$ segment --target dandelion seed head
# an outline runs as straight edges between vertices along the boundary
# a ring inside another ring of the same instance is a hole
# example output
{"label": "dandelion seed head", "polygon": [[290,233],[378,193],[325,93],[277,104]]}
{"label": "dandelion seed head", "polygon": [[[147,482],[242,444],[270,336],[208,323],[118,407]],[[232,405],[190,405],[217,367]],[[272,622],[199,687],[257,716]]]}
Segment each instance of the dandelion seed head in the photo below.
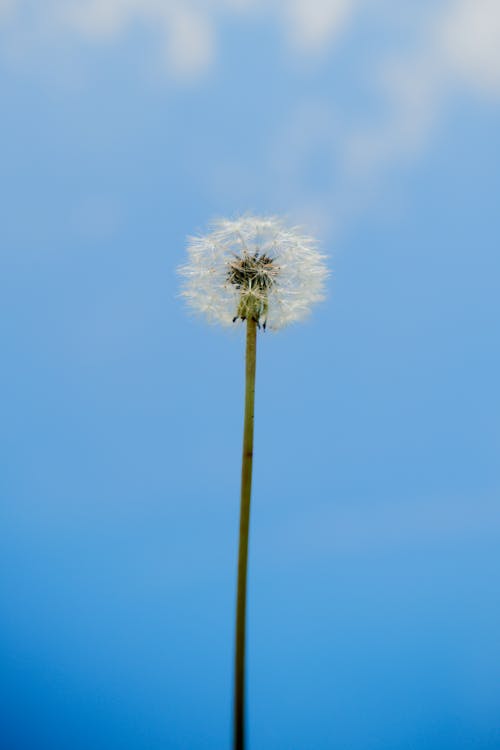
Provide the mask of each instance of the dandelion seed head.
{"label": "dandelion seed head", "polygon": [[328,273],[325,263],[325,256],[318,251],[314,240],[304,235],[296,228],[287,228],[280,218],[246,216],[233,220],[221,219],[214,222],[209,233],[188,239],[189,262],[178,269],[184,280],[182,294],[194,310],[205,315],[209,321],[229,326],[235,321],[252,318],[260,325],[278,329],[307,316],[312,305],[324,298],[324,287]]}

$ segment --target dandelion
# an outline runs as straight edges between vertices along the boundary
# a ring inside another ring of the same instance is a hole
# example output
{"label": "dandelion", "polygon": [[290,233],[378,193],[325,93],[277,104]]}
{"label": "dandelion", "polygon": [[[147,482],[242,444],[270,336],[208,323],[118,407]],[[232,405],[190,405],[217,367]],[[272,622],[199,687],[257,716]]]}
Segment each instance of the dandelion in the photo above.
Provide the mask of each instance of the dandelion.
{"label": "dandelion", "polygon": [[236,320],[254,319],[259,326],[279,329],[306,316],[312,304],[322,299],[326,273],[323,256],[317,251],[315,242],[295,229],[287,229],[278,218],[244,217],[236,220],[220,220],[215,223],[211,232],[205,236],[191,238],[188,247],[190,262],[179,270],[186,280],[183,293],[193,309],[206,315],[210,321],[229,326]]}
{"label": "dandelion", "polygon": [[234,709],[234,750],[243,750],[245,743],[245,648],[248,542],[253,459],[253,440],[257,329],[279,329],[306,316],[314,303],[323,299],[327,272],[324,256],[317,251],[315,242],[294,228],[288,229],[279,218],[246,216],[235,220],[220,220],[214,223],[211,232],[203,236],[190,238],[188,249],[190,261],[178,270],[185,280],[182,293],[193,309],[205,315],[209,320],[223,325],[246,324],[246,365],[239,544],[237,586]]}

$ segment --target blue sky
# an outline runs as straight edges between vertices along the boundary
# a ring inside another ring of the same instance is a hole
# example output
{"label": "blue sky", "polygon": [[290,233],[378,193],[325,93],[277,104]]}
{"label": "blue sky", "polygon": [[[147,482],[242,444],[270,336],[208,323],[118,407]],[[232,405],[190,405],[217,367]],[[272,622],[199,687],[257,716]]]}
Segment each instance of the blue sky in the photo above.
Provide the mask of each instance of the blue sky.
{"label": "blue sky", "polygon": [[306,323],[259,339],[254,496],[250,550],[248,707],[250,750],[462,750],[493,750],[500,743],[500,598],[499,350],[500,13],[494,0],[409,3],[392,0],[176,2],[172,0],[0,2],[0,84],[2,95],[0,235],[1,447],[0,557],[1,738],[7,749],[221,750],[230,746],[233,626],[243,379],[242,332],[219,330],[188,314],[178,296],[177,266],[185,260],[186,236],[203,230],[212,217],[248,212],[283,214],[318,238],[332,270],[327,299]]}

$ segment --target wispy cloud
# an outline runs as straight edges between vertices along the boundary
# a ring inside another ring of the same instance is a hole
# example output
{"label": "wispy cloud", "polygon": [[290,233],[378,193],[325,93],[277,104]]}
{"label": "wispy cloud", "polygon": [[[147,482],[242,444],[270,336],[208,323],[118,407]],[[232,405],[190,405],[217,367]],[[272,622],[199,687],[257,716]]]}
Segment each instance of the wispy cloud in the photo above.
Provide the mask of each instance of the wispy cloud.
{"label": "wispy cloud", "polygon": [[500,95],[500,4],[495,0],[460,0],[453,4],[440,25],[438,37],[438,46],[449,70],[465,83],[489,94]]}
{"label": "wispy cloud", "polygon": [[[382,106],[375,117],[365,116],[344,125],[342,115],[326,97],[300,102],[287,124],[285,133],[280,133],[271,150],[275,158],[273,181],[287,184],[288,201],[297,204],[297,213],[312,220],[326,234],[345,224],[371,201],[392,168],[411,163],[430,145],[436,127],[445,121],[452,102],[459,96],[485,97],[493,101],[500,100],[500,4],[494,0],[453,0],[427,9],[416,29],[409,51],[399,50],[395,53],[384,53],[374,61],[369,75],[371,93]],[[333,177],[317,196],[306,183],[306,176],[311,159],[322,160]]]}
{"label": "wispy cloud", "polygon": [[84,3],[63,3],[58,9],[58,21],[65,30],[85,38],[98,40],[115,39],[127,32],[134,24],[145,23],[159,33],[162,40],[160,54],[165,62],[164,68],[170,75],[180,79],[196,77],[209,68],[213,62],[215,54],[215,27],[213,14],[194,2],[179,2],[173,0],[88,0]]}
{"label": "wispy cloud", "polygon": [[13,9],[16,3],[16,0],[0,0],[0,14],[5,13]]}
{"label": "wispy cloud", "polygon": [[[337,109],[323,86],[315,98],[299,97],[284,115],[280,132],[269,139],[269,150],[260,173],[263,184],[255,187],[260,192],[281,186],[279,192],[293,212],[304,218],[311,217],[320,230],[328,233],[369,204],[392,168],[415,160],[431,142],[437,124],[445,122],[450,103],[458,96],[485,97],[493,101],[500,100],[500,3],[496,0],[447,0],[415,6],[395,0],[210,0],[47,0],[40,4],[24,0],[0,0],[0,21],[8,31],[8,43],[16,56],[33,46],[33,54],[39,54],[37,34],[57,45],[57,39],[82,39],[99,44],[118,44],[137,24],[153,30],[158,42],[158,59],[167,74],[181,83],[196,80],[211,70],[218,53],[220,25],[230,18],[256,18],[279,27],[284,46],[294,63],[311,57],[319,65],[330,56],[338,41],[368,18],[374,25],[373,33],[396,38],[411,17],[412,36],[410,45],[386,45],[369,55],[360,55],[365,69],[350,73],[353,90],[364,92],[379,104],[376,118],[365,114],[346,122],[345,113]],[[330,176],[314,188],[307,179],[314,161],[323,163]],[[238,165],[220,165],[224,174],[239,173]],[[221,180],[214,173],[214,184]]]}
{"label": "wispy cloud", "polygon": [[[363,11],[380,7],[382,17],[399,16],[403,6],[395,0],[381,0],[369,3],[364,0],[213,0],[209,3],[203,0],[47,0],[42,5],[28,0],[0,0],[0,18],[14,22],[16,15],[20,24],[28,24],[33,28],[46,29],[48,24],[52,25],[54,34],[70,34],[96,40],[116,40],[139,21],[162,33],[165,56],[173,67],[173,71],[200,72],[213,62],[218,28],[225,18],[245,14],[267,19],[280,27],[292,53],[316,55],[320,52],[330,51],[336,40]],[[499,91],[500,85],[500,5],[496,0],[450,0],[446,3],[437,2],[428,9],[428,27],[421,47],[431,59],[428,71],[444,67],[472,85],[487,91]]]}
{"label": "wispy cloud", "polygon": [[0,0],[0,17],[7,17],[8,9],[11,22],[16,16],[24,25],[28,14],[31,28],[38,27],[46,32],[49,22],[54,37],[64,34],[97,41],[115,41],[128,32],[137,23],[150,27],[160,38],[159,56],[165,60],[165,72],[179,79],[196,77],[210,69],[216,56],[218,27],[225,18],[246,13],[265,18],[281,27],[293,53],[312,54],[327,50],[336,36],[344,27],[361,0],[276,0],[267,3],[262,0],[213,0],[209,3],[199,0],[49,0],[38,6],[26,0]]}
{"label": "wispy cloud", "polygon": [[354,15],[356,8],[362,4],[363,0],[287,0],[276,3],[276,8],[278,20],[283,26],[293,49],[298,52],[316,55],[329,49],[338,36],[343,32]]}

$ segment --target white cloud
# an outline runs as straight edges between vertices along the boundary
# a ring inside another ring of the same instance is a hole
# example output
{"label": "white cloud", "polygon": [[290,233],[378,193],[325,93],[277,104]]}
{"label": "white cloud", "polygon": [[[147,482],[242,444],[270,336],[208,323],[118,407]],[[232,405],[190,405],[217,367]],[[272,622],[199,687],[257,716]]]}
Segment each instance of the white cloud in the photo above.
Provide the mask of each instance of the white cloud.
{"label": "white cloud", "polygon": [[215,26],[210,14],[193,2],[182,2],[175,0],[87,0],[87,3],[60,4],[58,15],[60,24],[71,32],[89,39],[97,39],[116,38],[125,33],[137,23],[145,23],[161,33],[163,40],[163,57],[166,71],[176,78],[187,78],[201,74],[210,67],[215,55]]}
{"label": "white cloud", "polygon": [[[377,119],[364,115],[345,125],[323,86],[316,101],[298,97],[294,111],[284,113],[285,130],[270,142],[262,179],[285,197],[293,212],[294,203],[303,217],[312,216],[321,227],[344,222],[351,213],[358,213],[377,191],[390,169],[417,158],[431,141],[436,124],[445,121],[451,97],[472,92],[477,96],[500,97],[500,0],[440,0],[416,5],[395,0],[45,0],[42,4],[25,0],[0,0],[0,21],[10,25],[5,38],[17,56],[31,45],[37,55],[36,37],[50,38],[56,46],[58,34],[68,40],[82,38],[101,43],[116,43],[138,24],[152,30],[159,40],[158,57],[166,71],[180,82],[198,77],[210,69],[217,55],[217,36],[221,23],[229,18],[252,18],[278,25],[292,59],[323,58],[360,18],[373,25],[373,34],[397,38],[402,26],[413,28],[412,42],[391,53],[383,50],[361,57],[372,90],[367,94],[381,104]],[[314,159],[328,166],[332,176],[317,189],[312,189],[307,174]],[[363,95],[359,80],[352,79],[349,83]],[[232,164],[226,171],[239,172]],[[363,76],[359,69],[350,76]]]}
{"label": "white cloud", "polygon": [[216,47],[215,32],[215,26],[206,15],[196,10],[181,6],[172,6],[164,16],[163,21],[166,42],[164,56],[166,69],[178,78],[196,77],[209,69],[214,60]]}
{"label": "white cloud", "polygon": [[[383,114],[374,118],[364,117],[341,128],[336,109],[324,99],[314,102],[300,102],[293,116],[288,118],[287,131],[270,150],[276,155],[274,181],[287,185],[288,201],[296,205],[295,212],[306,219],[312,217],[318,229],[328,234],[357,215],[381,193],[381,186],[391,169],[409,163],[418,157],[431,141],[436,126],[444,121],[453,96],[469,94],[500,98],[500,2],[496,0],[453,0],[431,7],[416,26],[415,37],[409,51],[403,50],[376,61],[371,70],[371,86],[377,100],[383,104]],[[314,196],[303,179],[312,156],[318,160],[320,153],[324,163],[331,164],[332,181],[319,196]]]}
{"label": "white cloud", "polygon": [[441,30],[442,51],[450,68],[468,84],[494,94],[500,94],[500,2],[496,0],[458,0],[445,18]]}
{"label": "white cloud", "polygon": [[[88,0],[84,3],[69,3],[59,6],[58,15],[62,23],[72,30],[82,35],[90,37],[112,37],[124,31],[128,23],[134,20],[140,4],[135,0],[105,0],[101,2],[97,0]],[[145,5],[149,9],[147,1]]]}
{"label": "white cloud", "polygon": [[359,5],[359,0],[288,0],[278,3],[278,9],[281,22],[287,30],[290,41],[295,49],[302,52],[313,53],[321,52],[330,46],[335,37],[342,32],[351,18],[357,5]]}
{"label": "white cloud", "polygon": [[388,116],[384,126],[379,130],[364,131],[354,135],[351,144],[351,166],[355,167],[356,159],[362,172],[376,170],[392,161],[417,154],[427,143],[433,131],[433,126],[444,117],[451,97],[459,89],[481,93],[500,94],[500,4],[495,0],[455,0],[442,10],[429,16],[416,50],[411,54],[386,61],[382,70],[382,88],[388,99]]}
{"label": "white cloud", "polygon": [[385,61],[382,69],[381,84],[389,103],[386,127],[366,140],[371,147],[367,149],[366,161],[388,161],[391,153],[418,152],[426,143],[434,125],[444,114],[450,99],[458,90],[500,95],[500,4],[495,0],[454,0],[443,9],[430,14],[414,52]]}
{"label": "white cloud", "polygon": [[0,0],[0,21],[5,18],[14,10],[17,0]]}
{"label": "white cloud", "polygon": [[344,27],[361,0],[236,0],[47,0],[38,6],[30,4],[28,0],[0,0],[0,18],[8,9],[24,11],[31,27],[47,30],[47,19],[51,18],[53,35],[63,34],[97,41],[116,40],[139,23],[160,32],[163,42],[163,52],[159,54],[166,62],[166,70],[175,77],[199,75],[210,68],[215,58],[217,29],[224,18],[249,13],[275,22],[282,28],[292,50],[305,54],[315,54],[325,50]]}
{"label": "white cloud", "polygon": [[[28,0],[0,0],[0,18],[12,17],[18,10],[19,24],[46,30],[48,23],[52,22],[54,34],[72,34],[90,39],[118,38],[138,23],[163,31],[165,50],[164,57],[171,64],[174,73],[185,70],[189,73],[206,69],[214,61],[216,30],[224,18],[248,13],[278,24],[289,43],[293,54],[313,54],[330,50],[336,40],[362,12],[380,9],[379,18],[388,20],[404,16],[406,6],[398,0],[271,0],[47,0],[43,3],[32,3]],[[430,86],[429,82],[434,76],[439,84],[443,72],[453,73],[465,83],[497,94],[500,90],[500,2],[496,0],[450,0],[431,5],[428,11],[428,23],[421,40],[420,49],[413,61],[394,59],[393,65],[400,75],[406,66],[414,94],[419,94],[415,87]],[[405,12],[408,17],[412,11],[411,3]]]}

